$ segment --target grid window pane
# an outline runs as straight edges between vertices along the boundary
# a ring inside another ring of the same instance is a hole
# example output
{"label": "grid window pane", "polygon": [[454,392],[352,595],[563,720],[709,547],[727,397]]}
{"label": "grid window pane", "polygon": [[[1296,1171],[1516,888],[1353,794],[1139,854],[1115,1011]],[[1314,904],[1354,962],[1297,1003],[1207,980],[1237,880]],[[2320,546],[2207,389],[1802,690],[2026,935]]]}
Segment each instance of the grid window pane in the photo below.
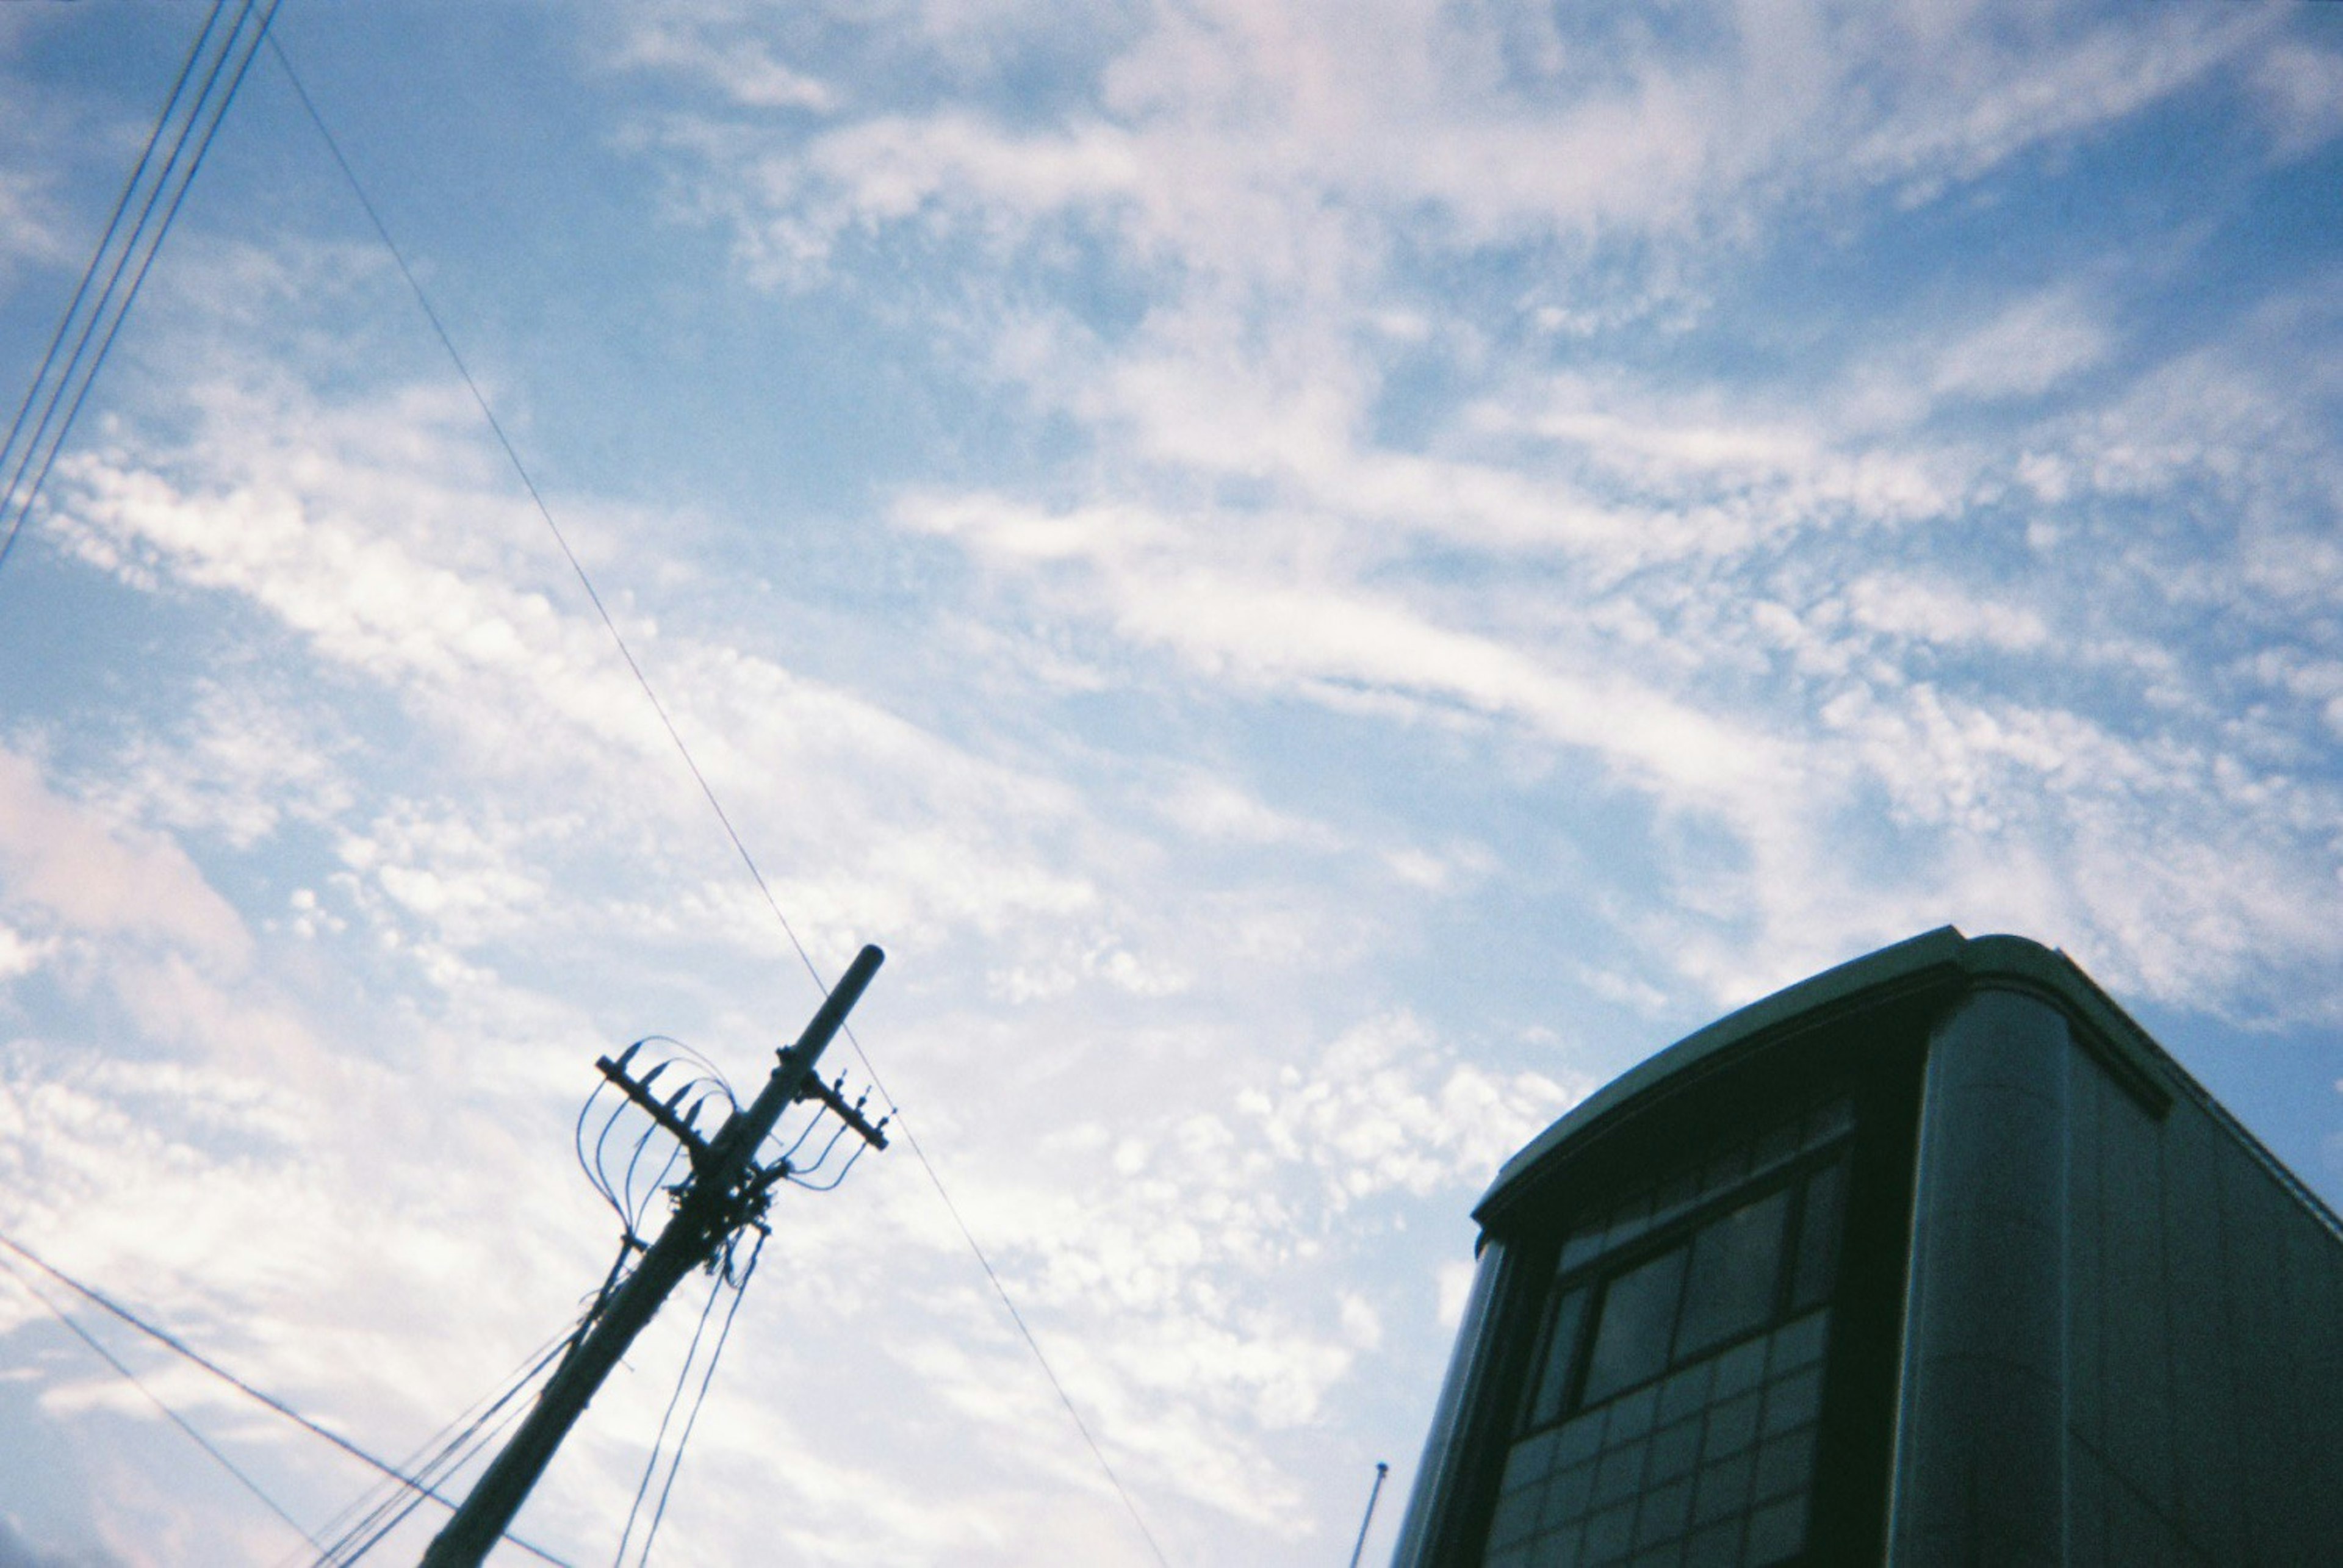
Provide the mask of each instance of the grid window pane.
{"label": "grid window pane", "polygon": [[1703,1423],[1695,1418],[1684,1421],[1660,1431],[1652,1440],[1647,1477],[1651,1483],[1665,1482],[1688,1473],[1697,1461]]}
{"label": "grid window pane", "polygon": [[1729,1140],[1572,1220],[1515,1397],[1518,1436],[1509,1448],[1482,1561],[1490,1568],[1624,1568],[1785,1564],[1806,1551],[1833,1293],[1842,1244],[1849,1168],[1844,1154],[1809,1154],[1843,1137],[1853,1122],[1844,1100]]}
{"label": "grid window pane", "polygon": [[1623,1397],[1612,1404],[1605,1430],[1605,1442],[1613,1444],[1644,1435],[1653,1426],[1659,1391],[1658,1385],[1648,1385]]}
{"label": "grid window pane", "polygon": [[1794,1492],[1804,1492],[1811,1483],[1814,1448],[1814,1428],[1807,1428],[1768,1440],[1758,1450],[1755,1472],[1755,1496],[1762,1502]]}
{"label": "grid window pane", "polygon": [[1713,1407],[1709,1414],[1704,1456],[1712,1459],[1737,1452],[1750,1445],[1755,1437],[1759,1407],[1759,1396],[1752,1392]]}
{"label": "grid window pane", "polygon": [[1523,1488],[1502,1494],[1492,1521],[1490,1541],[1493,1546],[1505,1546],[1523,1539],[1536,1528],[1542,1493],[1537,1488]]}
{"label": "grid window pane", "polygon": [[1792,1305],[1794,1311],[1825,1300],[1833,1287],[1845,1202],[1845,1167],[1842,1161],[1817,1171],[1806,1180]]}
{"label": "grid window pane", "polygon": [[1753,1467],[1751,1457],[1745,1452],[1704,1467],[1697,1476],[1694,1516],[1697,1523],[1704,1523],[1743,1512],[1748,1501]]}
{"label": "grid window pane", "polygon": [[1540,1522],[1545,1528],[1554,1528],[1575,1523],[1584,1517],[1590,1504],[1594,1468],[1592,1464],[1583,1464],[1564,1472],[1553,1480],[1546,1492]]}
{"label": "grid window pane", "polygon": [[1606,1452],[1596,1466],[1593,1501],[1597,1507],[1632,1498],[1641,1483],[1645,1448],[1644,1443],[1635,1442],[1623,1448]]}
{"label": "grid window pane", "polygon": [[1759,1509],[1750,1516],[1745,1557],[1751,1568],[1764,1568],[1797,1553],[1805,1546],[1806,1502],[1801,1494]]}
{"label": "grid window pane", "polygon": [[1655,1420],[1664,1424],[1699,1412],[1709,1402],[1714,1363],[1704,1360],[1676,1372],[1660,1386]]}
{"label": "grid window pane", "polygon": [[1687,1478],[1653,1488],[1644,1493],[1638,1516],[1635,1541],[1639,1549],[1681,1534],[1688,1521],[1693,1483]]}
{"label": "grid window pane", "polygon": [[1558,1466],[1570,1464],[1591,1458],[1599,1447],[1603,1415],[1598,1412],[1584,1415],[1558,1428],[1553,1435],[1553,1462]]}
{"label": "grid window pane", "polygon": [[1693,1240],[1675,1354],[1688,1356],[1762,1325],[1774,1314],[1789,1194],[1785,1189],[1733,1211],[1702,1227]]}
{"label": "grid window pane", "polygon": [[1816,1365],[1791,1374],[1768,1385],[1762,1432],[1769,1435],[1813,1422],[1819,1412],[1822,1368]]}
{"label": "grid window pane", "polygon": [[1630,1549],[1634,1503],[1631,1501],[1594,1516],[1587,1525],[1582,1554],[1584,1562],[1589,1564],[1614,1563],[1624,1558]]}
{"label": "grid window pane", "polygon": [[1532,1545],[1527,1568],[1574,1568],[1583,1561],[1581,1553],[1582,1530],[1574,1524],[1567,1529],[1542,1537]]}
{"label": "grid window pane", "polygon": [[1735,1568],[1740,1562],[1741,1520],[1736,1517],[1695,1532],[1687,1543],[1684,1561],[1684,1568]]}
{"label": "grid window pane", "polygon": [[1784,1326],[1772,1336],[1771,1369],[1777,1374],[1820,1360],[1825,1347],[1827,1313],[1815,1312]]}
{"label": "grid window pane", "polygon": [[1753,1340],[1737,1346],[1718,1358],[1712,1398],[1721,1400],[1755,1387],[1765,1373],[1766,1347],[1764,1342]]}
{"label": "grid window pane", "polygon": [[1583,1397],[1589,1404],[1658,1374],[1666,1365],[1686,1260],[1685,1249],[1679,1247],[1613,1279],[1606,1287],[1591,1352]]}
{"label": "grid window pane", "polygon": [[1548,1425],[1562,1413],[1574,1362],[1588,1292],[1584,1287],[1571,1291],[1557,1299],[1549,1313],[1542,1352],[1543,1364],[1523,1424],[1526,1430]]}

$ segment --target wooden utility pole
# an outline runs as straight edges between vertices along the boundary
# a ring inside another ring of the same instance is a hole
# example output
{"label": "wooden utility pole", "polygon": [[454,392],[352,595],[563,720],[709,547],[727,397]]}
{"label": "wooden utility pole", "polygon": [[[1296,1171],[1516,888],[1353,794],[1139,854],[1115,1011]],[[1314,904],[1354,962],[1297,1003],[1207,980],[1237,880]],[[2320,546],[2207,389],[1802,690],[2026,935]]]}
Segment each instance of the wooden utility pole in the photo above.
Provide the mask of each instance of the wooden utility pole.
{"label": "wooden utility pole", "polygon": [[820,1057],[884,959],[878,947],[865,946],[794,1045],[782,1050],[766,1085],[750,1106],[734,1112],[710,1139],[702,1139],[628,1073],[626,1060],[598,1062],[603,1073],[687,1146],[693,1165],[665,1229],[596,1314],[542,1390],[529,1413],[427,1551],[420,1568],[475,1568],[503,1535],[562,1442],[608,1374],[679,1283],[695,1269],[712,1261],[734,1233],[760,1218],[774,1186],[789,1172],[786,1161],[759,1169],[756,1154],[785,1111],[799,1099],[820,1100],[874,1146],[884,1147],[884,1133],[812,1074]]}

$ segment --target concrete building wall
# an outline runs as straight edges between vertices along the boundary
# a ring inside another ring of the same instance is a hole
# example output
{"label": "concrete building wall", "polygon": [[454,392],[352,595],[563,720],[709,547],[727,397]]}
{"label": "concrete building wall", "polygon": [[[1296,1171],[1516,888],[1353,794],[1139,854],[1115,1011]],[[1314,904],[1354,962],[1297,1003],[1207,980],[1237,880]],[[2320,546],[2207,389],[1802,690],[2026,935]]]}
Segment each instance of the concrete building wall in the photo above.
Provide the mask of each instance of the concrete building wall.
{"label": "concrete building wall", "polygon": [[2227,1568],[2239,1564],[2318,1564],[2343,1561],[2343,1239],[2207,1105],[2183,1092],[2159,1119],[2089,1054],[2069,1052],[2067,1562],[2076,1568]]}
{"label": "concrete building wall", "polygon": [[1982,1562],[2015,1568],[2056,1568],[2063,1553],[2065,1325],[2069,1239],[2063,1175],[2068,1139],[2070,1033],[2064,1014],[2045,1000],[2013,990],[1985,989],[1965,996],[1932,1030],[1922,1091],[1890,1525],[1892,1560],[1902,1568],[1956,1568]]}

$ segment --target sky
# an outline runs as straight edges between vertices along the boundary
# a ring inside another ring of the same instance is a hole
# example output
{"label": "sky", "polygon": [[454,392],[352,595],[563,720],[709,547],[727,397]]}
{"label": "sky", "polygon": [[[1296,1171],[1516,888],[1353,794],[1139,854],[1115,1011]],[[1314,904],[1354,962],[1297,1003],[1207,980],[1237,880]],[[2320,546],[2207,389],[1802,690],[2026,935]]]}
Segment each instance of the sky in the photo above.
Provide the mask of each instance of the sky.
{"label": "sky", "polygon": [[[2343,1193],[2343,5],[1931,0],[1541,7],[1474,0],[355,5],[286,0],[276,35],[820,973],[874,941],[890,954],[832,1069],[882,1082],[1170,1563],[1346,1562],[1378,1460],[1393,1466],[1366,1556],[1388,1553],[1470,1274],[1473,1203],[1501,1160],[1582,1096],[1677,1037],[1789,981],[1943,922],[2067,950],[2331,1204]],[[571,1148],[597,1055],[656,1033],[752,1086],[820,998],[281,69],[256,64],[0,582],[0,1228],[313,1417],[387,1455],[410,1452],[575,1317],[618,1241]],[[829,1193],[785,1191],[657,1538],[663,1562],[1140,1564],[1157,1560],[901,1139]],[[292,1563],[314,1551],[11,1279],[0,1290],[0,1565]],[[205,11],[186,0],[0,5],[0,391],[20,396]],[[598,1401],[519,1525],[572,1562],[613,1552],[707,1291],[695,1280]],[[349,1459],[85,1308],[76,1320],[313,1534],[372,1480]],[[427,1513],[370,1560],[413,1560]]]}

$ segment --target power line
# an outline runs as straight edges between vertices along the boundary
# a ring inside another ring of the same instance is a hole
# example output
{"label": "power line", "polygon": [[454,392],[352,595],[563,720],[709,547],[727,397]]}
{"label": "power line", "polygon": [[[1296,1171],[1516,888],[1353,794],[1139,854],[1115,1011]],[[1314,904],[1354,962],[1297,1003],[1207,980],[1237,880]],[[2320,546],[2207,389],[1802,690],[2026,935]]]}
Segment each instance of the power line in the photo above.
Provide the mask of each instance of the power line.
{"label": "power line", "polygon": [[15,1264],[0,1258],[0,1266],[69,1331],[108,1364],[279,1519],[314,1546],[323,1550],[316,1537],[216,1444],[154,1392],[117,1357],[30,1281]]}
{"label": "power line", "polygon": [[[0,566],[5,561],[135,301],[282,0],[269,0],[249,36],[244,29],[256,12],[255,0],[245,0],[220,43],[150,185],[155,152],[177,115],[182,97],[227,2],[216,0],[52,339],[0,450]],[[88,290],[122,233],[121,221],[143,185],[146,196],[94,301]],[[20,448],[16,444],[36,403],[41,408]],[[60,367],[57,355],[70,334],[75,341]],[[193,136],[193,153],[180,167]],[[227,84],[215,97],[225,71]]]}
{"label": "power line", "polygon": [[[695,1325],[675,1385],[661,1417],[638,1484],[613,1560],[614,1568],[623,1568],[643,1504],[658,1471],[668,1432],[686,1390],[709,1322],[727,1282],[719,1272],[712,1284]],[[646,1539],[641,1553],[642,1561],[648,1562],[649,1543]],[[679,1464],[680,1444],[676,1458]]]}
{"label": "power line", "polygon": [[754,1273],[764,1240],[761,1232],[741,1278],[738,1282],[692,1404],[689,1412],[649,1528],[639,1564],[640,1568],[648,1568],[651,1545],[663,1521],[682,1461],[739,1312],[750,1274]]}
{"label": "power line", "polygon": [[[441,1493],[304,1414],[283,1401],[257,1388],[101,1292],[61,1270],[25,1245],[5,1233],[0,1233],[0,1245],[96,1306],[256,1402],[407,1488],[448,1507],[454,1504]],[[518,1537],[509,1537],[517,1546],[545,1562],[570,1568],[563,1560]],[[122,1365],[93,1340],[92,1346],[120,1370]],[[86,1341],[89,1337],[68,1321],[67,1324]],[[0,1264],[15,1272],[15,1266],[0,1259]],[[327,1549],[302,1532],[321,1552]]]}
{"label": "power line", "polygon": [[[265,40],[305,110],[413,295],[628,668],[807,972],[826,998],[830,989],[792,926],[753,856],[644,671],[423,288],[276,36]],[[1168,1558],[1071,1398],[930,1159],[850,1027],[844,1030],[847,1040],[1031,1353],[1156,1560],[1168,1567]]]}

